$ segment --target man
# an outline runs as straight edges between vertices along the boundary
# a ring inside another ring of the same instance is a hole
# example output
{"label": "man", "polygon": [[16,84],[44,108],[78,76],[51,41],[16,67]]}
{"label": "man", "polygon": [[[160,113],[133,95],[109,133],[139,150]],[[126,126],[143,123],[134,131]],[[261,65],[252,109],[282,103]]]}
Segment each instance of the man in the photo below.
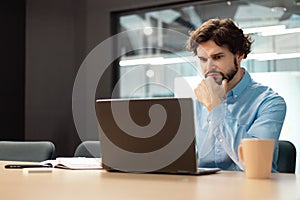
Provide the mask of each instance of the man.
{"label": "man", "polygon": [[199,59],[201,68],[205,77],[195,89],[195,93],[197,98],[196,105],[197,123],[196,122],[197,136],[197,143],[200,167],[218,167],[225,170],[240,170],[243,168],[242,164],[238,159],[237,152],[238,146],[242,138],[270,138],[276,140],[272,166],[272,170],[276,172],[277,166],[276,164],[278,156],[278,141],[286,113],[286,104],[283,98],[276,93],[270,88],[253,81],[245,68],[241,67],[241,61],[250,53],[252,41],[250,37],[243,34],[243,31],[230,19],[211,19],[204,23],[196,30],[192,32],[187,44],[187,48],[195,54]]}

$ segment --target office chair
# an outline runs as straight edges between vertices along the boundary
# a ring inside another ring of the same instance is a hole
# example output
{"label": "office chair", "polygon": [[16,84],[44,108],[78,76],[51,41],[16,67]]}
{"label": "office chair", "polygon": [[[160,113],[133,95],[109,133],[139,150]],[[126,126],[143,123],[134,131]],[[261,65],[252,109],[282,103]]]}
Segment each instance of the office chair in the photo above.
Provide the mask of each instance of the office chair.
{"label": "office chair", "polygon": [[101,141],[84,141],[78,145],[75,151],[74,156],[75,157],[86,157],[95,158],[99,158],[101,157],[100,142]]}
{"label": "office chair", "polygon": [[277,163],[277,168],[278,172],[285,173],[295,173],[296,157],[296,149],[294,145],[294,144],[289,141],[281,140],[279,140],[279,151]]}
{"label": "office chair", "polygon": [[53,143],[49,141],[0,141],[0,160],[19,161],[41,162],[42,161],[52,159],[55,151],[55,147]]}

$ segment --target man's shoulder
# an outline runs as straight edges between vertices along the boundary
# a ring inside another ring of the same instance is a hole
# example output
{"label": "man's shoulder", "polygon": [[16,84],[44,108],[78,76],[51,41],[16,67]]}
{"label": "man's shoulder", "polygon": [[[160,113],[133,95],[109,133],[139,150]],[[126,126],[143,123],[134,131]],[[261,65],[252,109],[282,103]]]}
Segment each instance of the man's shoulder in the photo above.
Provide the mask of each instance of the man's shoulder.
{"label": "man's shoulder", "polygon": [[249,86],[250,92],[252,89],[252,95],[259,99],[261,99],[262,104],[271,104],[274,106],[281,106],[286,107],[286,103],[284,99],[280,94],[275,91],[270,87],[266,85],[253,81],[252,82]]}
{"label": "man's shoulder", "polygon": [[286,103],[284,99],[280,94],[275,91],[269,86],[255,81],[256,80],[251,79],[248,83],[244,92],[244,95],[248,97],[246,98],[250,100],[248,101],[258,101],[264,104],[268,102],[274,104],[280,104],[285,106]]}
{"label": "man's shoulder", "polygon": [[262,83],[257,82],[252,79],[251,80],[248,85],[247,89],[253,92],[258,94],[262,93],[268,96],[270,95],[274,95],[278,96],[282,98],[277,92],[273,90],[274,89],[270,87],[270,86],[262,84]]}

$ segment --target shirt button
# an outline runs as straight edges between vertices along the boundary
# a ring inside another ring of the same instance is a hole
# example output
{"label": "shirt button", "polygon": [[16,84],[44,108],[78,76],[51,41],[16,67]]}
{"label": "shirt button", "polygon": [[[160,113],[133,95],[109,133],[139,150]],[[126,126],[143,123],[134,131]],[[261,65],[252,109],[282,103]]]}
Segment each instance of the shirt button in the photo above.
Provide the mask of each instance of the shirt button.
{"label": "shirt button", "polygon": [[219,139],[219,142],[222,143],[224,141],[221,139]]}
{"label": "shirt button", "polygon": [[216,149],[216,152],[219,153],[220,151],[220,149]]}

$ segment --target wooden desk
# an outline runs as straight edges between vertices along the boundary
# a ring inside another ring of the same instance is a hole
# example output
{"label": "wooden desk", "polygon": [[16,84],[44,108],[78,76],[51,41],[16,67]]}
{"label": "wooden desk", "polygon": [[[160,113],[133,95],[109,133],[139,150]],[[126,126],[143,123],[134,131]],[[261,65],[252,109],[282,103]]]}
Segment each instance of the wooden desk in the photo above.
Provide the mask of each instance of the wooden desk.
{"label": "wooden desk", "polygon": [[211,199],[222,200],[226,199],[233,200],[237,199],[240,200],[256,200],[260,199],[267,200],[278,200],[276,199],[293,200],[300,199],[300,177],[293,174],[272,174],[271,178],[267,180],[254,180],[246,179],[243,172],[222,171],[212,175],[198,176],[170,175],[111,173],[99,170],[75,170],[53,169],[53,173],[41,174],[23,174],[22,169],[4,169],[4,166],[7,162],[0,161],[0,196],[1,200],[32,200],[36,199],[43,200],[59,200],[57,199],[71,200],[116,199],[121,200],[174,199],[187,200],[200,199],[207,200]]}

